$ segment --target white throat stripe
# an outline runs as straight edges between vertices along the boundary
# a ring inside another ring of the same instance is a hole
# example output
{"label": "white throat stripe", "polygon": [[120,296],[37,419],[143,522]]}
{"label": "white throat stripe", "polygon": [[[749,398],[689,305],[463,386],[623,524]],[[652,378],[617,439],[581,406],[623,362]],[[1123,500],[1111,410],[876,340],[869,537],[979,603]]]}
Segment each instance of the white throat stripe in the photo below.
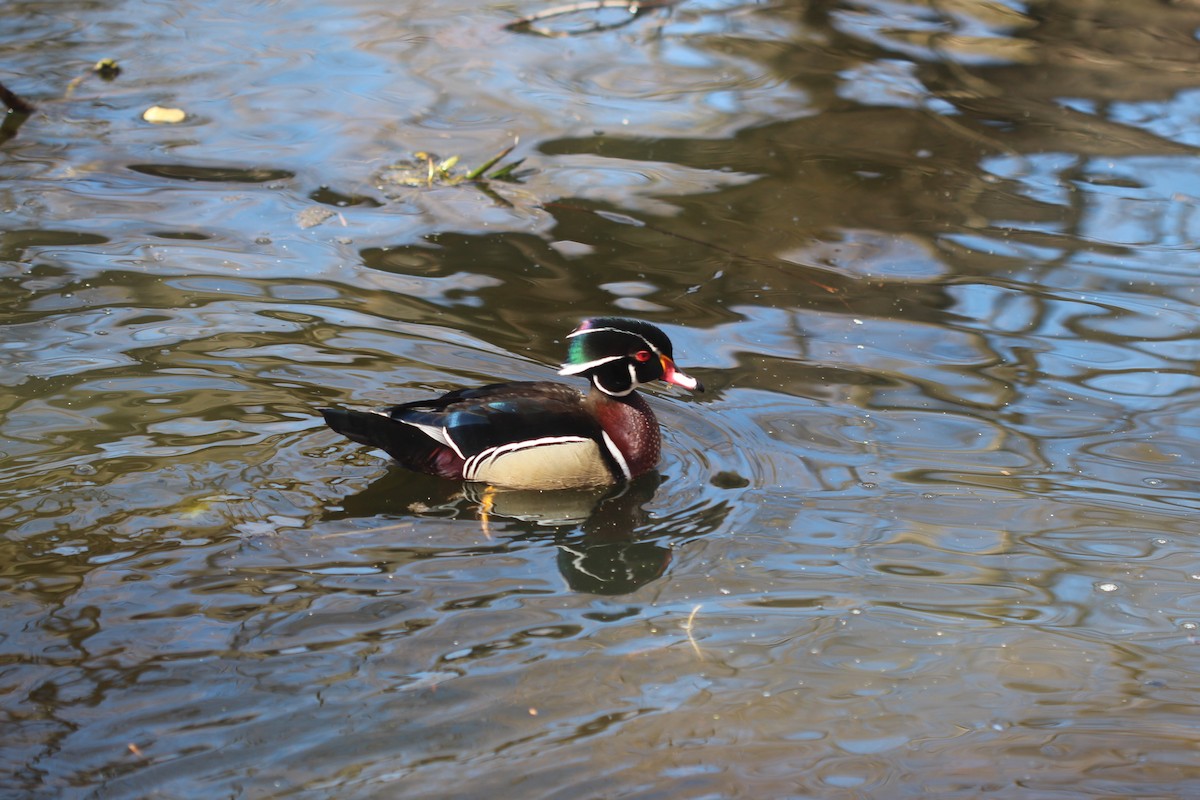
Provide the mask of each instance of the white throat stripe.
{"label": "white throat stripe", "polygon": [[608,434],[607,432],[602,431],[602,436],[605,444],[613,458],[619,466],[625,479],[628,480],[632,477],[630,469],[623,455],[615,443]]}

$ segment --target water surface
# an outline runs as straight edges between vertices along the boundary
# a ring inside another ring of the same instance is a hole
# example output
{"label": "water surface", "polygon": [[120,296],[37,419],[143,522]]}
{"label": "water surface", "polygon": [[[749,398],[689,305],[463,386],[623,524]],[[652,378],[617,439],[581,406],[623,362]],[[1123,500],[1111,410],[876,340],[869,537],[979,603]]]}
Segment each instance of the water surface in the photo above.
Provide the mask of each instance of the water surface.
{"label": "water surface", "polygon": [[[546,6],[503,3],[64,2],[11,4],[0,37],[0,80],[38,107],[27,120],[9,118],[0,152],[0,740],[0,786],[14,796],[47,797],[816,797],[1194,797],[1200,550],[1194,538],[1200,437],[1197,306],[1200,78],[1194,67],[1200,11],[1183,3],[688,2],[587,34],[588,17],[552,20],[564,36],[539,36],[505,26]],[[603,496],[506,497],[482,520],[477,489],[412,475],[323,428],[316,407],[400,402],[456,386],[551,377],[577,320],[593,314],[637,315],[664,327],[682,365],[711,389],[696,398],[664,389],[650,398],[665,429],[658,472]],[[520,181],[410,187],[385,181],[389,168],[422,152],[476,166],[515,140]],[[154,126],[140,117],[153,104],[186,110],[183,124]],[[87,71],[106,56],[124,68],[109,82]]]}

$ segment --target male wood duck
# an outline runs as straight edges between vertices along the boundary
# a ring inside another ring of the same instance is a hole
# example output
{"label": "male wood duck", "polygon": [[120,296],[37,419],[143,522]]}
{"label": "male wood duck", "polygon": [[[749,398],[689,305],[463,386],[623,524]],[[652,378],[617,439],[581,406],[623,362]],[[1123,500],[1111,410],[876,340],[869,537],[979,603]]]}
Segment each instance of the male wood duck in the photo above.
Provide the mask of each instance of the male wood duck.
{"label": "male wood duck", "polygon": [[516,489],[553,489],[601,486],[636,477],[650,470],[659,460],[661,439],[656,417],[636,388],[657,379],[694,391],[704,391],[700,381],[676,369],[670,340],[660,329],[646,322],[614,317],[585,319],[569,336],[568,358],[558,374],[586,376],[592,383],[587,395],[570,386],[553,382],[510,382],[452,391],[439,397],[371,411],[320,409],[329,427],[357,442],[382,449],[407,469],[453,479],[485,482],[496,487]]}

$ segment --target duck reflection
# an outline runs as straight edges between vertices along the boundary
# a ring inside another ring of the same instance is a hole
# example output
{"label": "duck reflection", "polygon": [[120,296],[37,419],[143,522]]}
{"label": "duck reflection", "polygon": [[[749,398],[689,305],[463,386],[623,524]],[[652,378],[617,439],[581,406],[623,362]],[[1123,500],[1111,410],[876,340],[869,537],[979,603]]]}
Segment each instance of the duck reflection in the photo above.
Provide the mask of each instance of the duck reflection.
{"label": "duck reflection", "polygon": [[[576,492],[542,492],[543,500],[522,495],[537,495],[537,492],[498,493],[493,508],[494,513],[527,523],[536,521],[527,516],[529,511],[548,501],[557,506],[555,510],[545,509],[552,515],[580,514],[587,506],[586,514],[567,524],[573,529],[564,536],[562,530],[554,538],[558,550],[557,565],[568,586],[575,591],[612,595],[628,593],[662,575],[670,563],[673,551],[663,544],[660,536],[649,539],[640,537],[638,532],[651,532],[650,515],[645,508],[664,479],[657,471],[652,471],[631,482],[622,484],[590,497],[552,497]],[[518,535],[517,539],[535,539],[545,536],[544,532],[532,530]],[[560,522],[549,522],[551,516],[544,516],[536,522],[541,524],[564,525]]]}
{"label": "duck reflection", "polygon": [[646,508],[665,478],[654,469],[632,481],[613,486],[590,489],[539,491],[499,491],[479,483],[460,483],[390,471],[361,492],[344,498],[339,510],[327,512],[325,520],[385,516],[412,516],[454,518],[476,515],[487,534],[513,542],[548,542],[558,548],[557,566],[571,590],[607,595],[626,594],[664,574],[672,558],[671,539],[681,536],[690,537],[718,526],[728,510],[723,504],[682,520],[655,520]]}

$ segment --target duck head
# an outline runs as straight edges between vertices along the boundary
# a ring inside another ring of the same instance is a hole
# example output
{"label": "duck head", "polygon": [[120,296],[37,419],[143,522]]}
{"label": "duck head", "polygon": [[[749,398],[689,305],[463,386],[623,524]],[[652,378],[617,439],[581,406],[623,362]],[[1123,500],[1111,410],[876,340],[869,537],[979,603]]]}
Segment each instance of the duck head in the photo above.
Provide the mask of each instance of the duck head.
{"label": "duck head", "polygon": [[558,374],[587,376],[598,390],[610,396],[621,397],[628,395],[644,384],[659,380],[696,392],[703,392],[703,386],[697,379],[679,370],[674,363],[672,345],[666,334],[653,325],[642,321],[616,317],[597,317],[585,320],[566,337],[569,341],[567,360]]}

